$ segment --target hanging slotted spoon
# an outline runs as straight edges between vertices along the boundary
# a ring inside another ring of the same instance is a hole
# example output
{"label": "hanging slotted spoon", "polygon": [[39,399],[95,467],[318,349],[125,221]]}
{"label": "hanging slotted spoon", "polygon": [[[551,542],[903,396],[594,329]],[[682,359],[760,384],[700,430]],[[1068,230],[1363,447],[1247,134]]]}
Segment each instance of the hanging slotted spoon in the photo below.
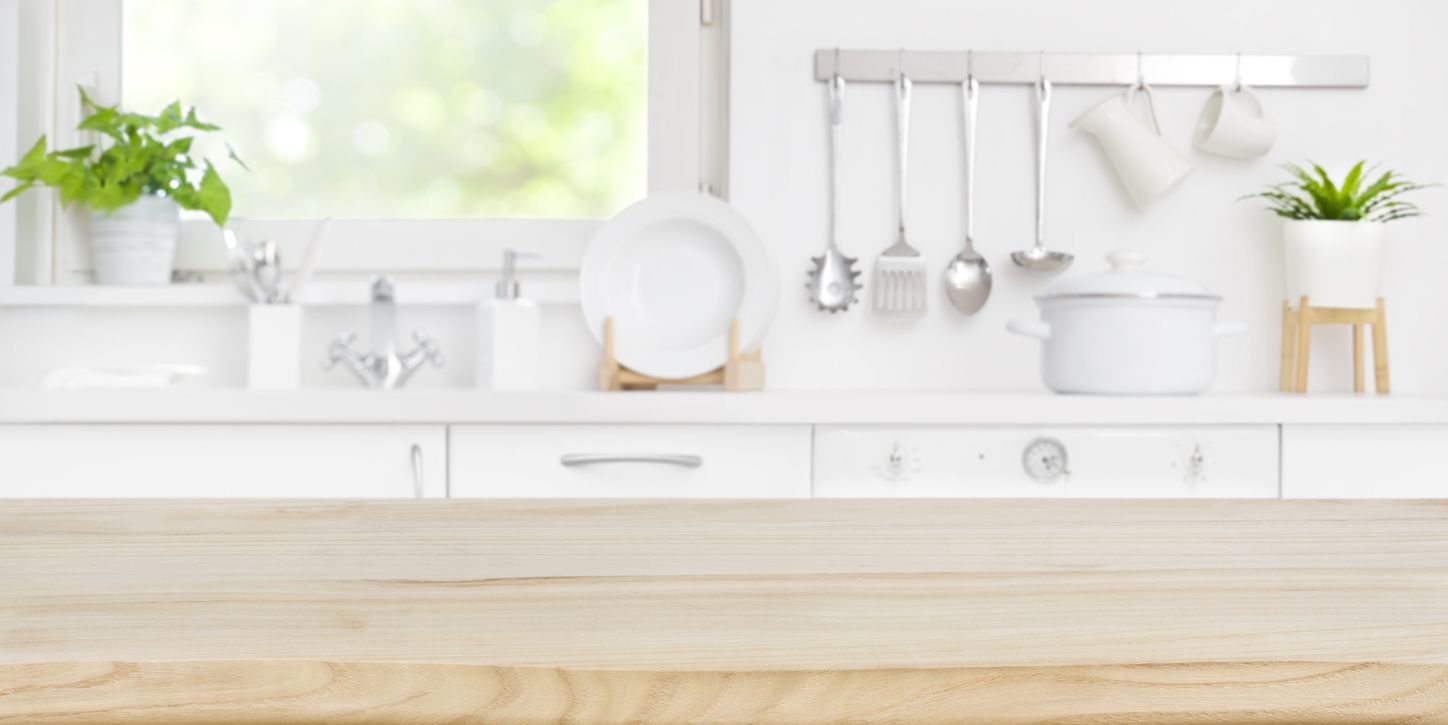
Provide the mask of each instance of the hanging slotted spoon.
{"label": "hanging slotted spoon", "polygon": [[858,260],[844,255],[837,246],[838,227],[839,151],[839,137],[842,120],[842,106],[845,84],[844,79],[837,74],[828,85],[829,143],[829,203],[830,211],[828,235],[830,244],[822,255],[812,258],[813,267],[808,274],[809,280],[806,286],[810,294],[810,300],[817,305],[819,310],[834,313],[845,311],[857,300],[856,295],[861,287],[857,280],[860,273],[855,267]]}

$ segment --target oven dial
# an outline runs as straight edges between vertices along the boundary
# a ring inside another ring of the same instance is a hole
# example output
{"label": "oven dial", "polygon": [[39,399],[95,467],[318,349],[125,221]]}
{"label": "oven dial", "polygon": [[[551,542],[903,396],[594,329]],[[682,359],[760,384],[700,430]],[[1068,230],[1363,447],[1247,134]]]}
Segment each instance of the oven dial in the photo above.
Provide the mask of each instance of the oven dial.
{"label": "oven dial", "polygon": [[1068,464],[1068,454],[1064,445],[1056,439],[1043,437],[1031,441],[1023,451],[1022,464],[1027,475],[1034,481],[1041,483],[1050,483],[1069,475]]}
{"label": "oven dial", "polygon": [[915,450],[903,447],[899,441],[895,441],[885,459],[880,463],[872,467],[874,473],[879,479],[891,483],[908,481],[913,473],[919,473],[919,461]]}

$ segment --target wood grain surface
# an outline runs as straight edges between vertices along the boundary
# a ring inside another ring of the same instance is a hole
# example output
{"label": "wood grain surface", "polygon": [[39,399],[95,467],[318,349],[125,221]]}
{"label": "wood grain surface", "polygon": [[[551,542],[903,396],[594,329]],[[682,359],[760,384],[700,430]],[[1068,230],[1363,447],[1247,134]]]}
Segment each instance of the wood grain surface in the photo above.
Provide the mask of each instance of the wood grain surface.
{"label": "wood grain surface", "polygon": [[1448,502],[1173,501],[264,502],[12,501],[0,504],[0,721],[71,722],[996,722],[1385,722],[1448,723]]}
{"label": "wood grain surface", "polygon": [[1439,665],[1213,664],[1209,665],[748,672],[649,672],[413,664],[286,662],[239,663],[101,663],[2,667],[16,682],[0,700],[0,722],[63,725],[106,722],[163,725],[323,722],[335,725],[403,725],[411,723],[856,723],[969,724],[974,725],[1151,723],[1155,725],[1243,723],[1441,723],[1448,717],[1448,667]]}

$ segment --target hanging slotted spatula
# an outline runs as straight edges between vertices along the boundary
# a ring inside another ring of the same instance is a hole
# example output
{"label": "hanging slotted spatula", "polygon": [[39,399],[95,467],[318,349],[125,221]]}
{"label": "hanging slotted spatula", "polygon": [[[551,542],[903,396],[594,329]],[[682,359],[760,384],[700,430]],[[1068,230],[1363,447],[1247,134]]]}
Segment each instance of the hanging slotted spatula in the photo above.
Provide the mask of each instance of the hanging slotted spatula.
{"label": "hanging slotted spatula", "polygon": [[921,253],[906,241],[906,211],[908,168],[908,147],[911,82],[901,67],[897,72],[895,86],[897,152],[896,169],[898,198],[897,239],[875,262],[872,298],[874,311],[881,314],[900,316],[924,316],[926,309],[926,263]]}

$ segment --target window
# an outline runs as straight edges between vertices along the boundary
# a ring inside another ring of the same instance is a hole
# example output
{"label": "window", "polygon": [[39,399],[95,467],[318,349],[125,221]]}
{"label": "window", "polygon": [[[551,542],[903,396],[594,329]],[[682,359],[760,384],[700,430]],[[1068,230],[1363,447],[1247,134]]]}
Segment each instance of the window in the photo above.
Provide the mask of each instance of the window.
{"label": "window", "polygon": [[[86,86],[96,98],[152,113],[173,99],[197,106],[202,118],[224,127],[215,142],[229,141],[252,171],[218,163],[233,191],[236,226],[245,234],[275,238],[294,259],[316,219],[333,217],[332,235],[346,240],[324,254],[323,272],[447,272],[492,270],[504,245],[542,253],[548,269],[570,270],[595,224],[653,188],[709,188],[722,192],[727,0],[89,0],[48,2],[56,40],[54,58],[44,60],[53,106],[40,97],[22,109],[55,109],[44,121],[58,144],[78,143],[75,86]],[[79,215],[55,215],[52,279],[60,284],[88,279],[89,256]],[[184,222],[177,268],[211,274],[226,268],[214,226],[196,220]],[[212,146],[207,158],[225,160],[225,147]]]}
{"label": "window", "polygon": [[[0,0],[0,168],[9,165],[10,160],[18,157],[19,55],[19,4],[11,0]],[[0,205],[0,286],[12,284],[16,276],[16,236],[17,232],[15,203]],[[10,179],[0,180],[0,196],[14,188]]]}
{"label": "window", "polygon": [[307,0],[123,0],[121,88],[124,106],[149,113],[177,98],[198,107],[203,119],[223,126],[206,154],[219,162],[227,156],[220,139],[225,136],[252,170],[228,172],[238,216],[257,218],[376,217],[405,218],[472,217],[605,218],[645,192],[647,91],[647,3],[643,0]]}

